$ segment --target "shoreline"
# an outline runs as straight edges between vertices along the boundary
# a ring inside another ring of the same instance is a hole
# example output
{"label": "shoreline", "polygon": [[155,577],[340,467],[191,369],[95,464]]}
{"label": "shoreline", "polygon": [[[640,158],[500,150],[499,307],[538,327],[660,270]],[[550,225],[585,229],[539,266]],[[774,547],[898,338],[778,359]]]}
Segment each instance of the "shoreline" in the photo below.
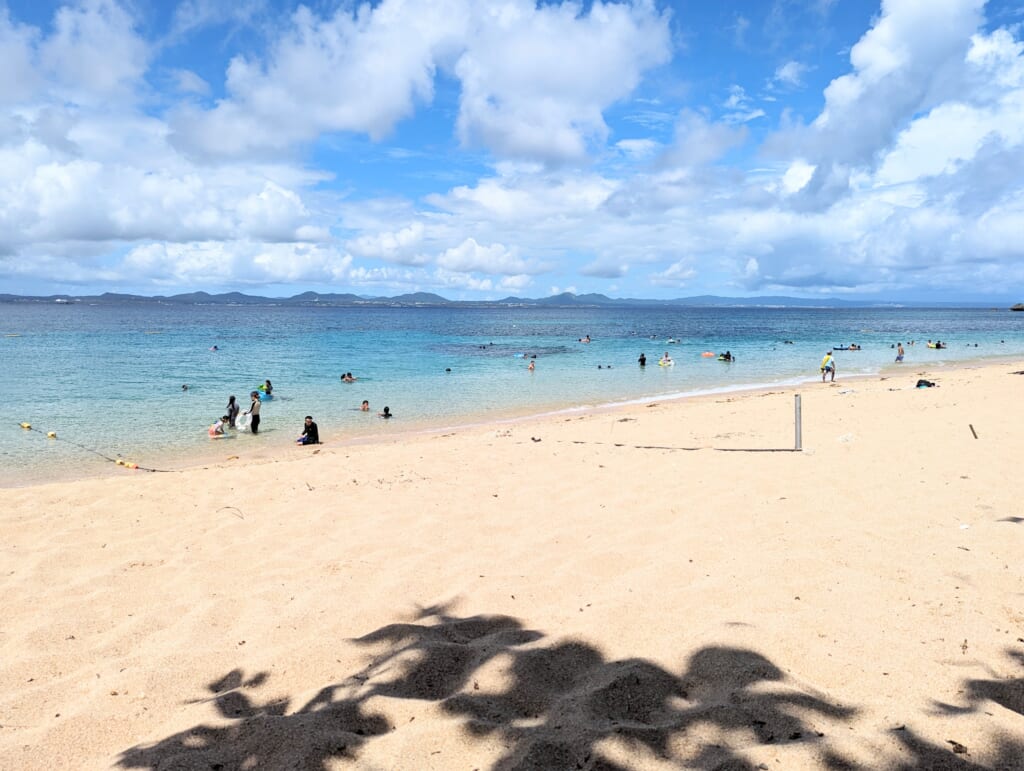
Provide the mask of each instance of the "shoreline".
{"label": "shoreline", "polygon": [[[288,432],[289,440],[271,438],[257,446],[234,445],[244,434],[233,434],[228,447],[221,450],[219,445],[226,440],[211,440],[205,451],[197,452],[194,447],[154,454],[149,460],[123,459],[162,473],[181,473],[197,469],[238,467],[265,460],[289,460],[315,452],[392,443],[447,433],[484,431],[536,421],[554,420],[564,416],[581,416],[631,410],[653,401],[672,403],[726,396],[743,396],[778,390],[794,395],[805,387],[811,388],[820,378],[813,376],[800,379],[789,378],[773,383],[741,384],[639,397],[596,404],[574,404],[541,411],[526,410],[499,415],[467,415],[462,422],[440,424],[424,421],[410,426],[388,421],[386,430],[352,434],[346,439],[328,439],[315,449],[295,446],[294,438],[300,431]],[[83,472],[84,466],[66,470],[58,477],[42,480],[37,479],[21,484],[0,477],[0,490],[15,490],[49,484],[99,479],[115,479],[127,472],[137,476],[150,474],[155,471],[129,469],[114,463],[105,462],[90,472]],[[1024,360],[1013,354],[955,361],[938,366],[930,365],[913,374],[919,378],[935,372],[953,372],[1001,365],[1024,366]],[[841,374],[838,384],[876,379],[887,380],[909,370],[913,363],[893,364],[870,373]],[[337,424],[319,422],[322,434],[329,436]],[[284,430],[279,427],[260,432],[262,436]],[[374,409],[366,418],[380,421]]]}
{"label": "shoreline", "polygon": [[[627,409],[657,400],[673,402],[732,394],[739,395],[780,388],[794,391],[802,385],[818,379],[814,377],[800,380],[787,379],[774,383],[743,384],[651,395],[596,404],[577,404],[558,406],[538,412],[524,408],[499,415],[490,414],[466,415],[465,420],[455,423],[438,423],[424,420],[410,426],[388,421],[388,430],[353,434],[347,439],[323,441],[318,449],[369,445],[438,434],[479,430],[567,416],[597,414]],[[89,472],[84,471],[85,466],[66,469],[59,477],[45,480],[32,480],[20,485],[0,476],[0,489],[17,489],[57,482],[71,482],[92,479],[116,478],[125,473],[140,475],[151,473],[180,473],[188,470],[236,462],[240,465],[262,459],[281,459],[284,452],[311,453],[310,447],[295,447],[294,440],[275,439],[261,440],[261,446],[247,446],[252,440],[243,433],[232,433],[229,440],[209,440],[205,450],[197,452],[195,448],[185,448],[157,453],[144,460],[125,458],[126,463],[137,463],[141,469],[129,469],[110,461],[91,461],[104,464]],[[325,437],[335,431],[337,424],[318,422]],[[846,376],[847,380],[877,377],[873,374],[859,373]],[[263,427],[262,436],[285,430]],[[367,416],[368,420],[379,420],[375,410]],[[231,443],[226,449],[220,449],[224,441]],[[234,445],[240,439],[246,444]]]}

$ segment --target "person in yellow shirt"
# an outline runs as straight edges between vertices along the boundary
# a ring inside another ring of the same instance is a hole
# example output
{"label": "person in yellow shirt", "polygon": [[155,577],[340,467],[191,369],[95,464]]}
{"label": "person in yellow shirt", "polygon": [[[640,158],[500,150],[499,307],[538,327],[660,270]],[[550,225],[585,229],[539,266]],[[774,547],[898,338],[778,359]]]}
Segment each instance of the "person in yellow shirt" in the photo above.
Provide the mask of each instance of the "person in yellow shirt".
{"label": "person in yellow shirt", "polygon": [[823,358],[820,367],[822,378],[822,382],[825,382],[826,375],[831,374],[831,382],[834,382],[836,371],[836,365],[835,360],[833,357],[833,353],[830,349]]}

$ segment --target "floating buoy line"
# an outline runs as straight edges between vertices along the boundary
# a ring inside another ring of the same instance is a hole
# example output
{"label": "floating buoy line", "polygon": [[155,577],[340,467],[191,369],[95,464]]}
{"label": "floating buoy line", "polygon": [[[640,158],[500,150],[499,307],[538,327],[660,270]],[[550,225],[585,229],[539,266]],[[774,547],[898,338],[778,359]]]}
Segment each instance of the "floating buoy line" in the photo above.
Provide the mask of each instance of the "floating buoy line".
{"label": "floating buoy line", "polygon": [[27,431],[37,433],[51,440],[64,442],[127,469],[144,471],[154,473],[172,473],[167,469],[159,469],[141,466],[137,463],[119,458],[115,458],[77,442],[58,436],[54,430],[46,432],[34,427],[28,422],[20,422],[20,428]]}

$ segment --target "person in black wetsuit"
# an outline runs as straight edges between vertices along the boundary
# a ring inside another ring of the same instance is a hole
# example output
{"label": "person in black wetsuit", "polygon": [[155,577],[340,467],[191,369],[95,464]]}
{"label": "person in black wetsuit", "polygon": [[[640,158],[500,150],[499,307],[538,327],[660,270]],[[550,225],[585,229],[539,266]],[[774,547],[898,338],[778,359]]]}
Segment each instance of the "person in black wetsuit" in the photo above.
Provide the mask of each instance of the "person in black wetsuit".
{"label": "person in black wetsuit", "polygon": [[313,420],[311,415],[306,415],[304,421],[304,425],[302,435],[296,439],[296,443],[300,445],[320,444],[317,424]]}
{"label": "person in black wetsuit", "polygon": [[641,367],[645,367],[646,365],[646,357],[644,353],[641,353],[638,359],[639,366]]}
{"label": "person in black wetsuit", "polygon": [[258,391],[251,391],[251,407],[245,412],[250,416],[250,422],[249,427],[252,434],[257,434],[260,423],[260,410],[261,406],[260,395]]}

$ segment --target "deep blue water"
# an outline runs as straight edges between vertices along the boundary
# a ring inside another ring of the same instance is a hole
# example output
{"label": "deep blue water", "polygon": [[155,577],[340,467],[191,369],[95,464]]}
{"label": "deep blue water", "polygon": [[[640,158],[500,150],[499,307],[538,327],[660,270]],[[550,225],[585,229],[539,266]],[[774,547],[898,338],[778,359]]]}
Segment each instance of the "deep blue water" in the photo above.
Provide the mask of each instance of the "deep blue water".
{"label": "deep blue water", "polygon": [[[819,362],[826,348],[858,342],[863,351],[836,353],[840,377],[894,368],[892,344],[912,340],[902,369],[981,358],[1024,354],[1024,314],[1002,310],[693,308],[679,309],[631,309],[294,307],[46,304],[0,304],[0,360],[6,387],[0,406],[0,485],[90,470],[111,464],[69,443],[74,441],[107,455],[147,463],[206,452],[212,446],[205,428],[223,413],[229,393],[247,406],[249,392],[266,378],[273,380],[276,398],[264,404],[262,436],[241,435],[231,441],[241,450],[290,439],[299,433],[304,414],[313,414],[326,440],[472,422],[576,407],[749,386],[790,383],[817,377]],[[699,356],[701,352],[729,350],[738,358],[732,365]],[[21,421],[58,434],[58,442],[18,428]],[[385,403],[397,415],[390,423],[375,417]],[[657,359],[667,350],[676,362],[672,368],[657,367]],[[928,338],[948,341],[946,351],[925,348]],[[536,355],[536,371],[530,373],[521,354]],[[349,370],[360,380],[344,385],[338,377]],[[357,411],[361,399],[369,399],[372,414]],[[649,358],[645,370],[635,364],[641,351]],[[590,345],[577,341],[590,334]]]}

